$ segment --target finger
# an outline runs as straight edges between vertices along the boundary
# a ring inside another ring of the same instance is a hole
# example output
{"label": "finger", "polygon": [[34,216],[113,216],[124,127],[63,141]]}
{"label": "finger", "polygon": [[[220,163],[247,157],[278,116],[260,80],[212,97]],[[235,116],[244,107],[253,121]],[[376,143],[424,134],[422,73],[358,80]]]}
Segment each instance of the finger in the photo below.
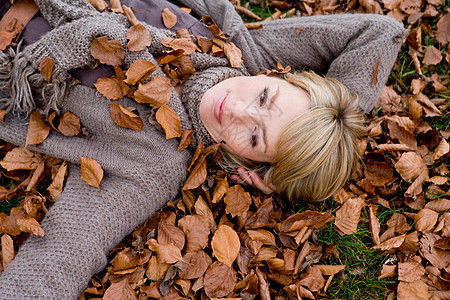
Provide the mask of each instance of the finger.
{"label": "finger", "polygon": [[251,172],[250,175],[254,184],[254,186],[266,194],[270,194],[274,192],[276,190],[272,188],[272,186],[275,187],[272,183],[271,186],[267,185],[256,172]]}
{"label": "finger", "polygon": [[242,181],[244,181],[246,185],[252,186],[253,184],[253,183],[250,176],[249,172],[247,171],[243,168],[238,168],[237,170]]}
{"label": "finger", "polygon": [[235,182],[239,184],[245,184],[239,175],[233,174],[229,176],[231,177],[230,178]]}

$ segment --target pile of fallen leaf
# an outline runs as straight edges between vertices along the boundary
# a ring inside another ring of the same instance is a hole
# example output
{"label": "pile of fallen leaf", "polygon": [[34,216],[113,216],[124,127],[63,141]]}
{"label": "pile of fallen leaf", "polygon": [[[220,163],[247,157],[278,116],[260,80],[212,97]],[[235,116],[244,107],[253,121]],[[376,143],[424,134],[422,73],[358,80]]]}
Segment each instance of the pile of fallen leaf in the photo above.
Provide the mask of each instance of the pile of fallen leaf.
{"label": "pile of fallen leaf", "polygon": [[[450,299],[450,232],[449,135],[449,107],[448,76],[432,72],[436,65],[450,61],[450,13],[442,0],[383,1],[355,0],[339,3],[335,0],[320,1],[270,1],[269,6],[277,8],[271,18],[353,11],[387,14],[403,22],[409,31],[403,46],[418,75],[410,81],[394,75],[393,85],[384,88],[377,107],[381,107],[369,122],[367,138],[360,142],[362,160],[347,186],[332,197],[339,206],[334,210],[318,212],[313,205],[298,214],[287,210],[281,200],[230,183],[225,172],[208,167],[207,159],[218,159],[218,145],[205,148],[200,142],[189,168],[190,175],[181,191],[181,196],[139,227],[110,253],[110,265],[92,279],[81,299],[185,299],[227,298],[246,299],[326,299],[328,286],[353,267],[344,265],[323,265],[320,260],[336,254],[336,249],[318,242],[316,237],[321,228],[333,221],[333,229],[342,235],[355,233],[361,223],[368,223],[373,241],[373,248],[390,257],[383,266],[378,279],[391,278],[398,281],[387,299]],[[169,139],[183,135],[168,103],[172,87],[196,72],[187,54],[198,51],[227,56],[233,66],[240,66],[239,49],[226,41],[227,37],[209,18],[203,17],[216,38],[212,40],[191,37],[185,30],[177,31],[178,39],[169,38],[161,42],[170,49],[157,61],[171,81],[159,76],[146,80],[157,67],[149,61],[136,61],[125,71],[121,69],[124,51],[121,45],[104,37],[93,39],[91,54],[102,63],[114,66],[115,76],[108,78],[100,78],[94,86],[107,98],[113,100],[127,96],[156,108],[156,119]],[[0,202],[21,199],[8,215],[0,212],[2,271],[12,259],[17,249],[29,234],[44,235],[38,223],[62,191],[67,165],[62,161],[4,143],[0,147],[1,183],[8,182],[8,186],[0,186]],[[61,116],[49,115],[46,122],[37,111],[30,116],[27,144],[41,144],[52,128],[66,135],[89,135],[78,118],[69,112]],[[132,9],[120,5],[120,1],[111,1],[110,9],[103,1],[88,0],[97,8],[125,14],[133,25],[127,35],[129,51],[138,51],[151,43],[151,35],[135,18]],[[135,130],[141,130],[144,121],[132,110],[111,102],[111,116],[116,124]],[[101,180],[98,167],[81,162],[91,184],[98,187]],[[232,1],[238,11],[250,19],[261,20],[239,1]],[[41,63],[41,72],[47,81],[51,82],[52,62],[50,58]],[[385,225],[379,223],[378,212],[387,208],[395,211]],[[177,20],[169,10],[165,10],[162,16],[166,27],[172,28]],[[189,146],[191,132],[185,132],[179,149]],[[437,118],[445,123],[441,131],[430,126]],[[422,39],[423,32],[435,39],[434,44]],[[439,18],[437,25],[429,26],[429,18]],[[249,23],[247,28],[256,30],[262,26]],[[392,74],[404,67],[397,63]],[[276,73],[288,70],[279,65]],[[254,0],[252,4],[267,2]],[[0,110],[0,121],[5,113]]]}

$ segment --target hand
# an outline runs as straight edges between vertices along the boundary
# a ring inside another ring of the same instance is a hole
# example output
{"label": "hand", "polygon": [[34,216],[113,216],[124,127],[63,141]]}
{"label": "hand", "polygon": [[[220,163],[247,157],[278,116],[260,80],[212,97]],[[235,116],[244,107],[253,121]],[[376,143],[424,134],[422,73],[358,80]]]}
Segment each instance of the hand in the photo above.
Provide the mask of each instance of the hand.
{"label": "hand", "polygon": [[235,174],[231,175],[231,179],[240,184],[244,184],[252,186],[260,190],[264,193],[266,194],[270,194],[276,191],[276,189],[275,185],[271,183],[267,184],[263,181],[257,173],[253,171],[247,171],[243,168],[238,168],[237,170],[239,174],[239,175]]}

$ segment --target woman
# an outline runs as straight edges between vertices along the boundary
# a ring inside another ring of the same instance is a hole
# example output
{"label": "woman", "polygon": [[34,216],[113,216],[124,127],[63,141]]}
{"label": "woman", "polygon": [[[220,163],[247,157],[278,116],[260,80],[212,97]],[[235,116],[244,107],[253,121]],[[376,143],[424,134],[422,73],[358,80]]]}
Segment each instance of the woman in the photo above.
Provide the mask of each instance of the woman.
{"label": "woman", "polygon": [[[45,237],[31,236],[21,248],[15,259],[0,277],[0,297],[4,299],[36,297],[46,299],[76,299],[83,290],[92,276],[107,264],[107,252],[125,236],[167,202],[173,200],[186,179],[191,151],[176,151],[178,142],[167,139],[156,129],[147,123],[142,131],[133,131],[115,125],[111,120],[108,101],[91,88],[81,85],[71,86],[70,70],[88,66],[94,62],[88,49],[93,37],[105,35],[127,45],[126,34],[130,24],[121,14],[99,13],[83,0],[36,0],[43,15],[54,29],[36,42],[27,47],[10,64],[5,54],[0,75],[3,80],[4,106],[15,112],[27,112],[37,104],[43,111],[51,109],[68,110],[80,117],[82,124],[95,136],[92,140],[79,137],[65,137],[53,131],[36,151],[68,160],[70,169],[63,193],[40,224],[45,231]],[[190,55],[197,71],[183,85],[181,99],[174,91],[169,104],[181,119],[182,129],[194,128],[197,138],[208,144],[222,142],[224,148],[237,153],[236,159],[251,164],[259,160],[278,189],[294,196],[298,186],[283,189],[281,181],[277,181],[278,173],[288,172],[279,179],[291,176],[309,194],[308,183],[296,179],[302,171],[310,174],[315,164],[327,165],[321,161],[325,157],[335,169],[343,168],[346,177],[353,161],[340,161],[341,139],[349,140],[346,144],[352,145],[357,132],[352,137],[350,128],[360,129],[360,125],[347,122],[346,118],[354,113],[354,101],[347,99],[348,105],[331,113],[331,122],[339,122],[334,128],[348,128],[340,139],[331,139],[328,147],[340,150],[330,154],[316,142],[327,137],[331,132],[305,126],[320,116],[322,94],[349,94],[343,86],[332,80],[324,80],[312,75],[287,75],[288,82],[265,76],[249,77],[264,69],[275,68],[277,62],[297,68],[316,70],[338,79],[359,96],[361,109],[365,112],[371,111],[394,61],[402,39],[402,25],[388,18],[371,15],[351,15],[296,18],[263,23],[263,29],[249,32],[228,1],[182,0],[182,4],[191,7],[198,16],[210,15],[243,53],[244,66],[238,69],[230,68],[227,60],[200,53]],[[153,38],[152,46],[140,52],[126,52],[124,64],[127,68],[136,58],[152,61],[166,49],[159,42],[166,36],[175,36],[172,32],[146,25]],[[79,157],[87,157],[97,160],[106,172],[99,191],[80,180]],[[0,139],[20,145],[25,145],[27,124],[9,113],[0,131]],[[37,70],[40,61],[48,55],[55,59],[55,66],[50,84],[44,84]],[[123,107],[135,107],[144,121],[150,116],[149,108],[125,98],[119,101]],[[293,139],[307,146],[304,159],[291,163],[289,153],[301,146],[292,144]],[[336,183],[318,181],[330,171],[330,165],[309,178],[322,189]],[[272,186],[263,184],[251,171],[251,181],[241,172],[240,180],[254,184],[268,192]],[[278,132],[262,133],[264,124],[268,130],[278,125]],[[294,135],[303,128],[306,141]],[[372,86],[375,64],[378,70],[376,83]],[[151,76],[166,76],[159,68]],[[274,106],[282,111],[276,122]],[[322,200],[324,195],[318,193],[312,200]],[[31,92],[37,89],[44,93],[43,97]],[[144,2],[128,1],[138,11],[135,5]],[[238,114],[245,110],[250,118]],[[172,12],[182,13],[171,6]]]}

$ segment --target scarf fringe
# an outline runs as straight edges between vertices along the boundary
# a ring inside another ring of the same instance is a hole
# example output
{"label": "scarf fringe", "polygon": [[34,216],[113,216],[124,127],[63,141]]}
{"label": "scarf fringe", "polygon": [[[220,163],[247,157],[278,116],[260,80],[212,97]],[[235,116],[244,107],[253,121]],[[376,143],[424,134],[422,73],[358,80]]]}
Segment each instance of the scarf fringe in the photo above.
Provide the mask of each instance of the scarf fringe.
{"label": "scarf fringe", "polygon": [[59,106],[64,98],[68,90],[66,80],[59,83],[47,83],[39,72],[32,64],[26,56],[25,52],[19,52],[20,44],[15,51],[11,48],[6,52],[0,52],[0,109],[20,115],[24,114],[28,116],[34,109],[38,109],[43,115],[47,116],[51,110],[55,111],[59,114]]}

